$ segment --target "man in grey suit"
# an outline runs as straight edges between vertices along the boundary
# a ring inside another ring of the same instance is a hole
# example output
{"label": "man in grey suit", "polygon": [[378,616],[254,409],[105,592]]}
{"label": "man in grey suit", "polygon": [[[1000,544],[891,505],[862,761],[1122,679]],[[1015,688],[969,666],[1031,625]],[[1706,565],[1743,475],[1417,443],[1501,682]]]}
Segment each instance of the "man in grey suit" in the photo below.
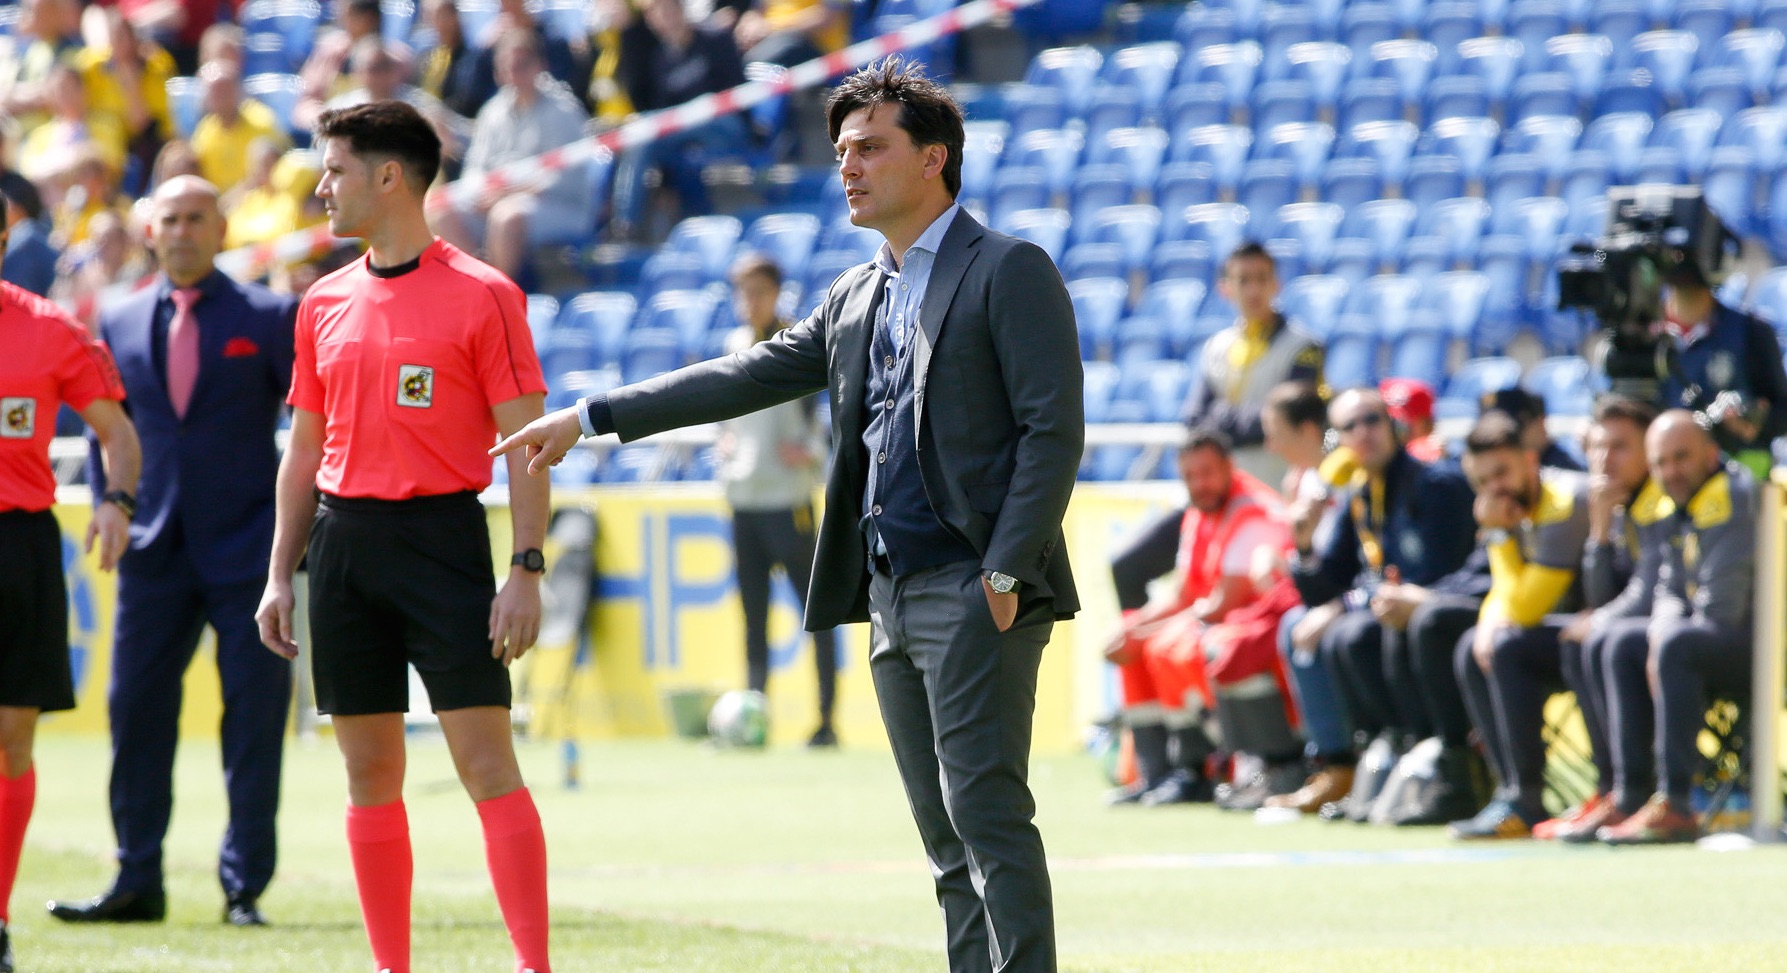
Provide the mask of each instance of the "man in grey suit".
{"label": "man in grey suit", "polygon": [[812,317],[745,351],[610,392],[535,421],[491,451],[528,450],[531,473],[540,474],[584,436],[615,431],[626,441],[676,427],[724,419],[827,389],[838,453],[829,478],[806,615],[809,631],[860,620],[873,623],[871,670],[897,764],[931,865],[947,927],[952,972],[1056,970],[1051,887],[1026,777],[1037,671],[1054,620],[1073,616],[1079,606],[1060,532],[1084,441],[1082,378],[1072,307],[1058,272],[1040,248],[986,229],[956,205],[963,140],[962,111],[944,90],[892,58],[852,75],[832,93],[826,113],[853,222],[881,232],[887,240],[874,261],[841,274]]}

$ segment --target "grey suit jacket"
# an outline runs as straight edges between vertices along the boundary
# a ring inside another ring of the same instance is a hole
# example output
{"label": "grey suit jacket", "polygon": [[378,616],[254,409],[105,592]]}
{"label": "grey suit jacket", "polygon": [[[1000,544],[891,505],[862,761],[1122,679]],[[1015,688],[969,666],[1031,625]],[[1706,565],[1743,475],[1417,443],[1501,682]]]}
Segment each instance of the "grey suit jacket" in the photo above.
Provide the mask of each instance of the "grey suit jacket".
{"label": "grey suit jacket", "polygon": [[[1083,378],[1072,305],[1057,269],[1038,246],[986,229],[964,211],[951,223],[932,269],[913,354],[918,458],[929,500],[943,522],[982,555],[982,567],[1018,577],[1025,602],[1047,598],[1056,618],[1069,618],[1080,608],[1060,530],[1084,446]],[[842,273],[811,317],[744,351],[691,366],[608,393],[614,429],[625,441],[696,423],[721,420],[828,389],[837,457],[831,470],[806,609],[806,628],[815,630],[868,619],[868,559],[859,525],[867,459],[862,441],[871,334],[884,289],[882,275],[869,263]]]}

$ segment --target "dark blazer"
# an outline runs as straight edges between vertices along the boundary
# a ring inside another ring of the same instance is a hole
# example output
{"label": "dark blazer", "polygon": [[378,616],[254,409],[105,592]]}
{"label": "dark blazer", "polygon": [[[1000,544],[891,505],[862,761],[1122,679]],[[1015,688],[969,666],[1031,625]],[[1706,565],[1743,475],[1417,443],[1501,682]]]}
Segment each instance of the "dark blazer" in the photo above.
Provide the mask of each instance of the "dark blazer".
{"label": "dark blazer", "polygon": [[[1084,446],[1083,378],[1072,306],[1061,277],[1043,250],[1027,242],[988,230],[963,211],[951,224],[934,263],[913,348],[918,459],[929,500],[943,522],[982,555],[982,565],[1019,578],[1025,601],[1047,598],[1057,618],[1070,617],[1080,608],[1060,529]],[[825,389],[829,390],[836,457],[829,477],[805,619],[809,631],[869,619],[867,554],[859,522],[868,459],[862,441],[870,341],[885,281],[871,262],[844,272],[811,317],[740,353],[695,365],[608,393],[614,430],[625,440],[750,412]]]}
{"label": "dark blazer", "polygon": [[[259,286],[237,282],[215,272],[199,285],[205,294],[194,308],[201,324],[200,370],[185,419],[176,418],[154,347],[155,315],[167,285],[165,277],[100,311],[99,330],[111,349],[127,391],[126,406],[141,439],[143,466],[129,548],[120,568],[154,572],[183,545],[201,579],[210,584],[230,584],[264,576],[270,556],[278,459],[275,436],[291,378],[296,302]],[[90,483],[104,484],[97,462],[89,464]]]}

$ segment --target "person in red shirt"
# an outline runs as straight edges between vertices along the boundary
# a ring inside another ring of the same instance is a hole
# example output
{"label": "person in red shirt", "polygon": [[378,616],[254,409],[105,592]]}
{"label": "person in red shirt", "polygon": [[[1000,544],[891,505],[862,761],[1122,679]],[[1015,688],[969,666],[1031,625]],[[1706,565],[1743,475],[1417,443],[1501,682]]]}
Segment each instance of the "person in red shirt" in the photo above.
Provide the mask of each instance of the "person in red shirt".
{"label": "person in red shirt", "polygon": [[526,321],[524,295],[508,278],[430,234],[422,200],[440,165],[440,143],[432,127],[408,104],[386,100],[323,113],[317,125],[325,173],[315,193],[324,201],[333,233],[367,240],[368,255],[312,285],[298,308],[292,390],[293,426],[278,479],[276,527],[267,587],[257,616],[262,639],[275,652],[294,659],[292,574],[308,550],[313,667],[318,709],[330,714],[348,774],[347,830],[362,913],[377,968],[395,973],[410,971],[410,897],[413,866],[403,794],[407,663],[418,669],[466,790],[478,806],[495,893],[517,955],[517,970],[548,973],[546,855],[540,819],[519,772],[511,740],[508,665],[532,647],[538,633],[549,480],[526,476],[525,458],[510,459],[514,556],[505,586],[495,591],[488,533],[478,494],[491,483],[490,445],[541,415],[545,385]]}
{"label": "person in red shirt", "polygon": [[[75,700],[67,637],[67,604],[60,529],[52,511],[56,498],[56,479],[47,453],[61,403],[75,409],[97,434],[110,491],[98,500],[85,540],[89,553],[98,544],[102,569],[111,572],[126,549],[142,455],[134,428],[121,406],[125,391],[108,350],[54,304],[8,283],[0,282],[0,973],[15,969],[9,929],[9,903],[36,791],[32,754],[35,724],[40,713],[73,709]],[[0,200],[0,225],[4,224],[4,202]]]}

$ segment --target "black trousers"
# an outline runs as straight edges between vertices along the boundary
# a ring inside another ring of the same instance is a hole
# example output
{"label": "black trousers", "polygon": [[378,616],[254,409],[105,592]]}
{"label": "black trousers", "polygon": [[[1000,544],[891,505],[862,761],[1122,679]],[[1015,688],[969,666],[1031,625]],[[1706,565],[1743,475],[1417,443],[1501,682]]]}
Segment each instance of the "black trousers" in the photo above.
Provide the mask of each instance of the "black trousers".
{"label": "black trousers", "polygon": [[871,672],[894,756],[931,868],[946,926],[950,973],[1053,973],[1057,968],[1051,886],[1027,776],[1038,668],[1054,622],[1049,602],[1040,599],[1023,606],[1010,630],[998,632],[991,618],[977,561],[962,561],[895,577],[876,572],[869,587],[872,630]]}
{"label": "black trousers", "polygon": [[1148,601],[1147,587],[1150,582],[1171,572],[1175,566],[1185,508],[1167,514],[1150,524],[1113,558],[1111,569],[1120,609],[1128,611],[1143,607]]}
{"label": "black trousers", "polygon": [[1370,739],[1389,729],[1407,730],[1408,724],[1400,712],[1386,674],[1383,625],[1367,610],[1360,609],[1344,613],[1330,625],[1321,637],[1320,652],[1329,669],[1339,696],[1355,730]]}
{"label": "black trousers", "polygon": [[[773,568],[782,567],[804,608],[811,576],[815,544],[814,520],[811,505],[797,507],[765,511],[734,511],[732,520],[737,582],[744,616],[748,688],[762,692],[766,690],[769,671],[768,618]],[[830,725],[834,708],[837,662],[835,632],[829,629],[813,633],[819,699],[818,704],[822,725]]]}
{"label": "black trousers", "polygon": [[1448,747],[1467,744],[1471,721],[1454,669],[1453,656],[1459,637],[1475,625],[1482,601],[1478,598],[1456,595],[1434,595],[1412,611],[1405,631],[1384,630],[1386,679],[1413,736],[1422,739],[1439,736]]}
{"label": "black trousers", "polygon": [[1560,657],[1563,681],[1575,696],[1590,743],[1592,760],[1597,774],[1596,793],[1603,795],[1611,794],[1614,778],[1610,738],[1611,718],[1604,665],[1604,658],[1607,642],[1601,633],[1593,633],[1580,644],[1567,641],[1560,643]]}
{"label": "black trousers", "polygon": [[1563,676],[1559,636],[1563,621],[1547,621],[1532,627],[1503,629],[1494,643],[1490,669],[1486,673],[1473,654],[1474,627],[1456,642],[1457,678],[1501,785],[1501,795],[1526,814],[1542,815],[1546,749],[1543,737],[1545,704],[1550,696],[1567,688]]}
{"label": "black trousers", "polygon": [[1703,758],[1696,745],[1707,707],[1714,695],[1732,695],[1747,701],[1751,682],[1751,642],[1748,630],[1726,630],[1697,618],[1654,623],[1641,619],[1614,629],[1606,659],[1607,684],[1613,718],[1616,798],[1626,809],[1644,800],[1645,785],[1653,776],[1660,777],[1657,788],[1684,807]]}

